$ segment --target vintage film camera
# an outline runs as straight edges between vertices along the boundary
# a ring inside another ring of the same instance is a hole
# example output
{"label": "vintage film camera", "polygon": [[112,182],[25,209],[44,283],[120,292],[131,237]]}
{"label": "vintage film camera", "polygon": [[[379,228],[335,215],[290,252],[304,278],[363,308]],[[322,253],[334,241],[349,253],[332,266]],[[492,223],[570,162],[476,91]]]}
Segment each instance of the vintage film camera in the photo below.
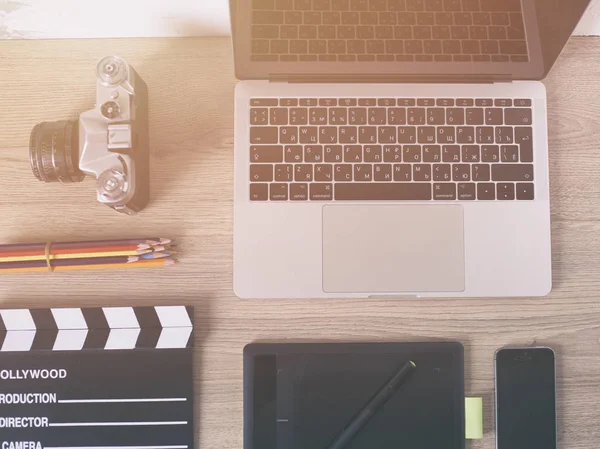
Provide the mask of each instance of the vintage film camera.
{"label": "vintage film camera", "polygon": [[95,177],[97,181],[97,200],[122,213],[134,215],[148,205],[149,195],[148,94],[146,85],[133,68],[120,57],[105,57],[97,66],[96,108],[80,114],[79,120],[40,123],[33,128],[30,139],[30,163],[35,176],[41,181],[48,182],[74,183],[83,181],[86,175]]}

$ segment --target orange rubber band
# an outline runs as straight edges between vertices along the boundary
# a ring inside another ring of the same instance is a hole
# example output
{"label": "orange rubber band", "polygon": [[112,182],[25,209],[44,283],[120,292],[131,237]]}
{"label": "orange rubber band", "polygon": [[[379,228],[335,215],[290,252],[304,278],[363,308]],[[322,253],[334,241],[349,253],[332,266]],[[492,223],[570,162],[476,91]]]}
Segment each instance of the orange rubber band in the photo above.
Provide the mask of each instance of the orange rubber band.
{"label": "orange rubber band", "polygon": [[51,250],[52,242],[47,242],[45,249],[45,253],[46,261],[48,268],[49,273],[54,271],[54,267],[52,266],[50,258],[51,254]]}

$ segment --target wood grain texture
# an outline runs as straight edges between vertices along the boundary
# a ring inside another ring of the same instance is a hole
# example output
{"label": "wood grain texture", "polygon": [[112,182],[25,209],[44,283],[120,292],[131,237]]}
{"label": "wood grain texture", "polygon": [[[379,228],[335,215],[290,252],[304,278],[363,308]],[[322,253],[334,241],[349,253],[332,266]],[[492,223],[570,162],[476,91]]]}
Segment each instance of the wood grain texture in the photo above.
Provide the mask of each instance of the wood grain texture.
{"label": "wood grain texture", "polygon": [[[464,342],[466,350],[467,393],[485,396],[485,440],[469,443],[470,447],[493,449],[493,353],[501,345],[541,343],[555,347],[558,355],[559,426],[561,449],[595,448],[600,435],[600,289],[600,38],[574,38],[545,82],[549,96],[554,290],[547,299],[425,300],[327,300],[241,301],[232,293],[232,195],[233,93],[235,84],[229,38],[187,39],[36,41],[0,41],[0,241],[5,243],[74,239],[117,238],[157,235],[177,238],[184,249],[181,264],[174,268],[132,272],[105,272],[7,275],[0,278],[0,306],[5,307],[33,307],[192,304],[196,306],[196,374],[199,448],[208,449],[242,448],[242,349],[248,342],[272,340],[399,341],[454,339]],[[93,106],[95,62],[107,54],[119,54],[133,64],[150,87],[152,203],[139,217],[126,217],[96,203],[93,180],[79,185],[44,184],[35,180],[29,167],[27,146],[31,127],[40,121],[72,118]]]}

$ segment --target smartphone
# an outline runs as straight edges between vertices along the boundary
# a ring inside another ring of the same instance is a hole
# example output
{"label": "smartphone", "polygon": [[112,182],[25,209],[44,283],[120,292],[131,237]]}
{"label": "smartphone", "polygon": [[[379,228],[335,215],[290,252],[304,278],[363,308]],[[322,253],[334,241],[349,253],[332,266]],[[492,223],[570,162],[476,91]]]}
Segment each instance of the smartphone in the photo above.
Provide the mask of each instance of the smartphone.
{"label": "smartphone", "polygon": [[557,444],[556,415],[556,381],[555,354],[552,349],[545,347],[531,347],[527,348],[504,348],[497,351],[495,355],[496,426],[496,449],[556,449]]}

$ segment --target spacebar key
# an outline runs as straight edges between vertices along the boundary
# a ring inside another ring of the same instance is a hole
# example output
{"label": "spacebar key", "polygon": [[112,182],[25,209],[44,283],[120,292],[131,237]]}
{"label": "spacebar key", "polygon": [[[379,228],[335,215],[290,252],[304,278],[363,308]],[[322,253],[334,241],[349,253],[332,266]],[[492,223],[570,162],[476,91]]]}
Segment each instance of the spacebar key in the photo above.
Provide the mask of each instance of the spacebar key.
{"label": "spacebar key", "polygon": [[334,189],[334,198],[339,201],[386,200],[432,200],[432,195],[431,185],[428,183],[363,183],[336,183]]}

